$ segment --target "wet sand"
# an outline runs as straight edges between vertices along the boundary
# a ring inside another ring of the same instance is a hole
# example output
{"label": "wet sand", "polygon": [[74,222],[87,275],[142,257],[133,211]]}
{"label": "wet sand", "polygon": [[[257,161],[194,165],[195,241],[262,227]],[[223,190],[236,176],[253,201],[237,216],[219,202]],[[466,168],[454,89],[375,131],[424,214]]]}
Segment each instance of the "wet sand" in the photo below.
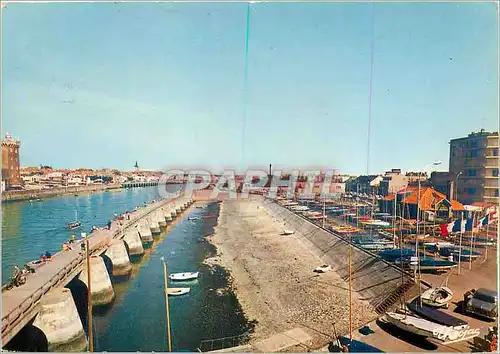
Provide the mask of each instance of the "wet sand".
{"label": "wet sand", "polygon": [[[333,323],[338,334],[347,334],[349,329],[348,284],[333,271],[321,274],[314,273],[313,269],[323,264],[322,259],[317,256],[295,235],[282,236],[283,224],[282,220],[275,220],[267,214],[260,197],[244,200],[227,200],[222,203],[218,224],[213,235],[207,239],[217,247],[217,256],[207,260],[207,264],[219,264],[229,271],[233,280],[233,288],[248,320],[257,320],[251,343],[264,339],[287,330],[299,327],[308,332],[314,338],[309,346],[295,349],[301,351],[320,348],[328,343],[333,333]],[[358,299],[353,291],[352,322],[353,330],[376,317],[369,305]]]}

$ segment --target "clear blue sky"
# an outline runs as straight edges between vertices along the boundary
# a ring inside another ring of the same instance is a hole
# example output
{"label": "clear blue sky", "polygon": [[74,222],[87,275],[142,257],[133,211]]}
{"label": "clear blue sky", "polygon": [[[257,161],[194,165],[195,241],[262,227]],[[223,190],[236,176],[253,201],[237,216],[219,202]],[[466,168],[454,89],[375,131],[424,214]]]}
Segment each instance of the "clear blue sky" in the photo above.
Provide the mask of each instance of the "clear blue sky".
{"label": "clear blue sky", "polygon": [[[2,28],[3,57],[2,132],[8,131],[21,140],[21,165],[49,164],[59,168],[85,167],[131,169],[137,159],[143,168],[162,168],[166,165],[194,164],[235,166],[265,164],[332,166],[346,173],[366,173],[371,41],[373,36],[374,48],[370,172],[380,172],[392,168],[416,171],[434,160],[443,160],[442,171],[448,168],[449,140],[481,129],[498,130],[498,22],[496,5],[492,3],[378,3],[374,4],[336,3],[251,3],[248,39],[248,76],[245,86],[245,51],[247,4],[237,3],[77,3],[17,4],[3,9]],[[246,114],[246,131],[242,133]]]}

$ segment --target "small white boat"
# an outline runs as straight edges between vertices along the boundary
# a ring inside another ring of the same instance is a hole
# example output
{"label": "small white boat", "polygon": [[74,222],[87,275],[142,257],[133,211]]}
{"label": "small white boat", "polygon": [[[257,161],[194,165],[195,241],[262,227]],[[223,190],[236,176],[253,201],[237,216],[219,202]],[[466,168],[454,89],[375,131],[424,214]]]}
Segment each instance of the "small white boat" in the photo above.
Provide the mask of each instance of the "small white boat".
{"label": "small white boat", "polygon": [[429,306],[436,307],[443,307],[448,308],[448,307],[453,295],[452,291],[446,287],[440,287],[438,288],[431,288],[422,293],[421,297],[423,303]]}
{"label": "small white boat", "polygon": [[186,294],[190,292],[190,288],[167,288],[167,294],[170,296],[178,296]]}
{"label": "small white boat", "polygon": [[283,235],[290,235],[294,234],[295,231],[293,230],[284,230],[282,234]]}
{"label": "small white boat", "polygon": [[408,314],[402,314],[391,312],[387,312],[385,317],[388,322],[402,329],[411,333],[425,337],[429,337],[436,338],[437,333],[441,333],[448,329],[448,327]]}
{"label": "small white boat", "polygon": [[193,220],[191,221],[198,220],[199,220],[199,217],[188,217],[188,220]]}
{"label": "small white boat", "polygon": [[314,272],[321,273],[323,273],[331,270],[331,266],[329,265],[323,265],[321,266],[320,266],[314,269]]}
{"label": "small white boat", "polygon": [[169,275],[169,279],[179,281],[196,279],[198,278],[199,272],[186,272],[182,273],[174,273]]}

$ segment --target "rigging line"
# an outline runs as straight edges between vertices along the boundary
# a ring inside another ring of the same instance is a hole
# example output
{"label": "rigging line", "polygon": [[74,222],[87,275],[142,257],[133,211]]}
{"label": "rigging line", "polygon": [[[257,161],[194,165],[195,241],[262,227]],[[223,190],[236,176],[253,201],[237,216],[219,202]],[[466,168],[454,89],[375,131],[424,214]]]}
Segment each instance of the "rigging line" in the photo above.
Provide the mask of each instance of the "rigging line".
{"label": "rigging line", "polygon": [[245,52],[244,75],[244,92],[243,115],[241,144],[241,168],[245,167],[244,166],[245,158],[245,146],[246,128],[247,112],[248,90],[248,55],[249,41],[250,19],[250,2],[248,2],[247,5],[246,21],[245,44]]}
{"label": "rigging line", "polygon": [[370,156],[370,145],[371,127],[372,105],[372,92],[373,78],[374,56],[374,5],[372,2],[371,23],[371,33],[370,56],[370,64],[369,89],[368,116],[367,149],[367,156],[366,173],[369,174],[369,170],[370,164],[369,166]]}

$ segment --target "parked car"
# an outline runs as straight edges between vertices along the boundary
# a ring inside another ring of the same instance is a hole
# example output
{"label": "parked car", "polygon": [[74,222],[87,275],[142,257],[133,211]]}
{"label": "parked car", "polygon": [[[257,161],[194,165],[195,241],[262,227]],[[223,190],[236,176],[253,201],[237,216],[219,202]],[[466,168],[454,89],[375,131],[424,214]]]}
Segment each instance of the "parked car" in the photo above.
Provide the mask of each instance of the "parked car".
{"label": "parked car", "polygon": [[480,288],[470,297],[466,304],[466,312],[493,320],[497,319],[498,303],[498,294],[496,291],[483,288]]}

